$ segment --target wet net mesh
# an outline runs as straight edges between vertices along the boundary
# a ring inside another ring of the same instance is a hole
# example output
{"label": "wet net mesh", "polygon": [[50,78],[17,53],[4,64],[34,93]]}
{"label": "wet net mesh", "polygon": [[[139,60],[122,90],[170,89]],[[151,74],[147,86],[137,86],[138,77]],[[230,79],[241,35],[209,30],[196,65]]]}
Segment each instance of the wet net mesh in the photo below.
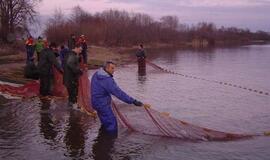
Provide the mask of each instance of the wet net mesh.
{"label": "wet net mesh", "polygon": [[170,117],[168,113],[162,113],[155,110],[151,108],[145,107],[140,108],[136,107],[128,107],[125,105],[116,105],[114,102],[113,107],[116,114],[121,125],[125,126],[131,130],[139,132],[150,135],[170,137],[183,139],[188,140],[202,140],[206,141],[211,140],[231,140],[250,137],[250,135],[240,134],[227,133],[213,130],[205,128],[190,124],[186,122]]}
{"label": "wet net mesh", "polygon": [[[178,138],[186,140],[231,140],[250,137],[255,135],[238,134],[227,133],[209,129],[201,127],[170,117],[168,114],[159,112],[151,108],[147,107],[140,107],[128,106],[122,103],[118,104],[113,103],[112,106],[120,125],[125,127],[132,131],[135,131],[150,135],[170,137]],[[20,97],[27,98],[39,96],[39,85],[38,81],[34,81],[21,86],[13,86],[9,84],[0,84],[0,92],[3,94],[7,94]],[[78,100],[78,104],[81,108],[81,110],[91,116],[95,117],[95,112],[91,106],[90,99],[90,82],[88,78],[88,74],[86,70],[79,79]],[[53,92],[56,96],[52,98],[60,97],[63,98],[67,98],[67,92],[62,82],[62,75],[58,71],[54,69],[54,87]]]}
{"label": "wet net mesh", "polygon": [[[83,111],[92,116],[95,116],[95,112],[94,111],[90,104],[91,104],[90,97],[91,99],[89,90],[90,88],[90,82],[88,79],[88,72],[84,66],[82,65],[81,67],[84,71],[82,75],[80,76],[79,80],[78,93],[78,97],[77,102],[78,100],[78,105],[81,109]],[[60,97],[67,97],[68,95],[66,87],[63,84],[63,77],[61,73],[54,68],[54,80],[53,95]]]}

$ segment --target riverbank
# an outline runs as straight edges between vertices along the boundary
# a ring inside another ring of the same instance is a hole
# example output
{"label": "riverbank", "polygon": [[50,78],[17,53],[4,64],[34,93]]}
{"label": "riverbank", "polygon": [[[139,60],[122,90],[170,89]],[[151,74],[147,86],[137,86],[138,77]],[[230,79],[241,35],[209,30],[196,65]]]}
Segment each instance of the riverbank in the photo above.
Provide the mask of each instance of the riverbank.
{"label": "riverbank", "polygon": [[[20,83],[26,83],[33,80],[24,78],[24,71],[26,55],[25,51],[23,49],[12,46],[6,46],[8,45],[4,46],[0,46],[0,80],[4,81]],[[127,48],[123,47],[113,48],[98,46],[90,46],[88,49],[88,68],[91,69],[96,69],[100,67],[105,63],[103,62],[110,60],[115,62],[119,65],[121,65],[129,63],[133,58],[134,54],[130,54],[137,49],[134,47]]]}
{"label": "riverbank", "polygon": [[[0,80],[4,81],[20,83],[26,83],[33,80],[24,78],[24,71],[26,55],[24,48],[22,44],[18,44],[16,45],[10,45],[0,46]],[[110,60],[115,62],[119,66],[130,63],[130,62],[134,61],[136,51],[137,51],[138,46],[121,47],[113,47],[97,46],[89,45],[88,52],[88,69],[96,69],[102,66],[104,62]],[[170,44],[154,43],[156,44],[151,44],[145,45],[146,50],[155,49],[173,48],[180,49],[192,49],[197,48],[192,45],[192,43]],[[219,45],[213,47],[224,47],[229,45],[221,44],[217,44]],[[245,44],[237,44],[236,46],[244,45]],[[208,47],[202,47],[203,49]],[[251,44],[246,44],[247,46]],[[255,44],[259,44],[258,43],[254,43]],[[265,42],[262,43],[265,44]]]}

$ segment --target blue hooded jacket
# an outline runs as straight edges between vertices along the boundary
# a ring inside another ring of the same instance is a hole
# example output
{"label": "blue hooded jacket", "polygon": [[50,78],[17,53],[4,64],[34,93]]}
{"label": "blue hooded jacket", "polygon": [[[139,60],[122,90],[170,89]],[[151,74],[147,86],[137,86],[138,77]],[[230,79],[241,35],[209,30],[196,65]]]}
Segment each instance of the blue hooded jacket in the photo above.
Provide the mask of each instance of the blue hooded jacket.
{"label": "blue hooded jacket", "polygon": [[112,100],[111,95],[115,96],[119,99],[129,104],[134,103],[135,99],[129,96],[123,91],[119,88],[115,81],[114,82],[113,76],[108,73],[102,68],[101,68],[94,74],[91,80],[91,99],[93,108],[96,110],[100,120],[102,124],[102,128],[103,128],[110,134],[116,134],[117,132],[117,121],[111,107],[111,102]]}
{"label": "blue hooded jacket", "polygon": [[110,107],[111,105],[111,99],[112,101],[111,95],[113,95],[117,97],[119,99],[129,104],[131,104],[133,103],[135,99],[126,94],[125,92],[120,89],[114,80],[113,77],[102,68],[101,67],[93,76],[91,82],[91,95],[92,105],[94,109],[99,109],[103,107]]}

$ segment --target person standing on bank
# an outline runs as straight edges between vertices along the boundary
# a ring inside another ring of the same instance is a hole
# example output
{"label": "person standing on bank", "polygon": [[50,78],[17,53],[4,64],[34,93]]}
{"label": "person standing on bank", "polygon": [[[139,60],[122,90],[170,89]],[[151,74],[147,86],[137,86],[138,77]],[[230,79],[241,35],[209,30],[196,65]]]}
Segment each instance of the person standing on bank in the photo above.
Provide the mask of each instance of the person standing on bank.
{"label": "person standing on bank", "polygon": [[138,71],[139,75],[143,75],[142,76],[146,74],[146,65],[145,60],[146,56],[144,48],[142,44],[140,44],[139,47],[139,49],[137,53],[136,53],[138,64]]}
{"label": "person standing on bank", "polygon": [[53,78],[53,67],[55,67],[59,72],[63,73],[61,66],[58,61],[57,61],[55,56],[55,52],[58,52],[58,49],[56,43],[52,42],[51,44],[50,42],[49,48],[46,48],[41,51],[40,55],[40,59],[38,65],[39,74],[40,82],[40,93],[43,97],[44,96],[52,95],[51,90],[52,92]]}
{"label": "person standing on bank", "polygon": [[105,63],[104,67],[99,69],[93,76],[91,80],[91,102],[93,107],[97,112],[97,113],[102,125],[101,128],[105,130],[105,132],[111,135],[117,135],[117,121],[111,107],[112,101],[111,95],[115,96],[119,99],[129,104],[133,104],[137,106],[141,106],[145,105],[141,102],[131,97],[121,90],[116,83],[113,78],[113,74],[116,66],[114,62],[109,61]]}
{"label": "person standing on bank", "polygon": [[69,39],[68,40],[68,47],[70,51],[75,48],[76,42],[76,38],[74,34],[71,34]]}
{"label": "person standing on bank", "polygon": [[85,35],[81,35],[78,40],[78,42],[82,47],[82,54],[81,52],[83,63],[86,64],[87,64],[87,50],[88,48]]}
{"label": "person standing on bank", "polygon": [[82,49],[80,45],[76,43],[74,49],[67,54],[69,55],[65,57],[64,72],[63,80],[66,87],[68,91],[69,96],[68,100],[70,101],[67,103],[75,109],[78,109],[77,101],[78,91],[78,81],[83,72],[80,68],[79,61],[79,54],[81,53]]}
{"label": "person standing on bank", "polygon": [[60,54],[59,52],[61,64],[62,68],[64,68],[64,63],[66,62],[64,62],[68,55],[69,51],[70,50],[63,45],[61,45]]}
{"label": "person standing on bank", "polygon": [[30,62],[32,58],[34,55],[35,48],[34,43],[33,37],[31,36],[29,36],[26,41],[25,44],[26,51],[27,55],[26,63]]}
{"label": "person standing on bank", "polygon": [[38,62],[40,58],[40,54],[44,47],[44,45],[42,37],[38,37],[38,41],[37,41],[35,46],[35,50],[37,54],[37,60]]}

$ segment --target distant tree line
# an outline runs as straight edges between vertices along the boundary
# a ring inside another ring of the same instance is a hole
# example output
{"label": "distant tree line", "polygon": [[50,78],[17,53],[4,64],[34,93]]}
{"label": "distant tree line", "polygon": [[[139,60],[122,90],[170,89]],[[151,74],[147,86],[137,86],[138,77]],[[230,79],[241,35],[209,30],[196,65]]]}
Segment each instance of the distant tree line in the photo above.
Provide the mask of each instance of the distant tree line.
{"label": "distant tree line", "polygon": [[68,17],[65,17],[61,10],[56,10],[54,15],[49,20],[46,26],[45,34],[48,39],[60,43],[64,43],[71,34],[83,34],[87,36],[92,44],[111,46],[123,46],[136,45],[139,43],[151,44],[152,43],[169,43],[178,44],[190,42],[195,39],[206,39],[210,44],[221,43],[244,43],[259,40],[269,41],[270,37],[269,33],[261,31],[256,32],[252,32],[248,29],[242,29],[234,27],[222,27],[218,28],[212,23],[202,22],[191,26],[180,23],[176,16],[163,16],[158,21],[146,14],[138,13],[130,13],[125,11],[113,10],[109,10],[99,13],[93,15],[85,11],[78,6],[73,8],[72,14]]}

